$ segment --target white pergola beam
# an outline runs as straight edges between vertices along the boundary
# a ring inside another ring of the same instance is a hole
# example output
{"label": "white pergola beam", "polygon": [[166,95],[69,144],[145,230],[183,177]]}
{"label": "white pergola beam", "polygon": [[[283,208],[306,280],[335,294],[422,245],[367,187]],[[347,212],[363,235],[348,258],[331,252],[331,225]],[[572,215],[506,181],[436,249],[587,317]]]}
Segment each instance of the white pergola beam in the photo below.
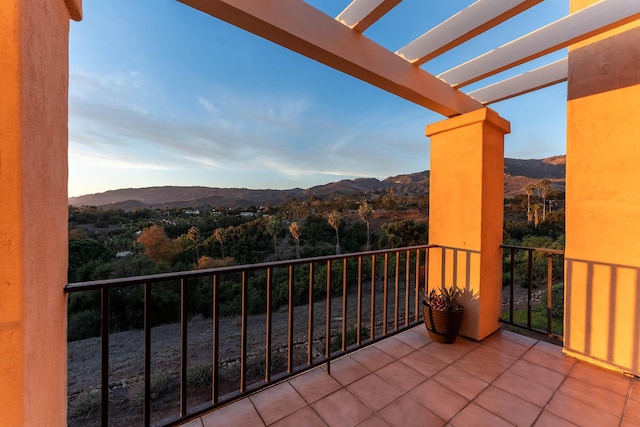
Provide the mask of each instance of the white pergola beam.
{"label": "white pergola beam", "polygon": [[450,117],[483,108],[482,104],[417,66],[410,63],[369,39],[362,34],[351,29],[301,0],[178,0],[185,4],[315,60],[445,116]]}
{"label": "white pergola beam", "polygon": [[358,32],[363,32],[403,0],[353,0],[335,19],[352,29]]}
{"label": "white pergola beam", "polygon": [[468,93],[468,95],[486,105],[505,100],[566,81],[568,74],[568,59],[564,58],[557,61],[516,76]]}
{"label": "white pergola beam", "polygon": [[442,73],[438,77],[446,81],[456,88],[473,83],[482,79],[570,45],[640,18],[640,0],[601,0],[601,1],[528,34],[487,53]]}
{"label": "white pergola beam", "polygon": [[415,64],[420,65],[488,30],[529,8],[541,2],[543,0],[479,0],[430,30],[396,52],[396,54]]}

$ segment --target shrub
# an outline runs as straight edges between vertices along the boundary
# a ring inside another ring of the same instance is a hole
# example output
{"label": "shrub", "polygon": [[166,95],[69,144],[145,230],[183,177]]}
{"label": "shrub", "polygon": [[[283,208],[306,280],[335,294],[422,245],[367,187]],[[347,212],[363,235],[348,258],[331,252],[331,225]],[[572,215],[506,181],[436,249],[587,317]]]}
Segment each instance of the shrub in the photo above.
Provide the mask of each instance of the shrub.
{"label": "shrub", "polygon": [[81,392],[74,397],[70,399],[68,412],[70,418],[88,417],[95,411],[99,410],[101,406],[101,389],[89,389]]}
{"label": "shrub", "polygon": [[95,309],[89,309],[81,311],[69,315],[67,339],[70,341],[82,340],[87,338],[100,336],[100,312]]}
{"label": "shrub", "polygon": [[209,364],[202,364],[189,369],[187,373],[187,382],[189,386],[194,388],[205,387],[212,385],[212,366]]}
{"label": "shrub", "polygon": [[[563,282],[552,286],[552,319],[562,320],[564,316],[564,286]],[[549,294],[545,290],[541,296],[541,300],[542,304],[546,305],[547,295]]]}

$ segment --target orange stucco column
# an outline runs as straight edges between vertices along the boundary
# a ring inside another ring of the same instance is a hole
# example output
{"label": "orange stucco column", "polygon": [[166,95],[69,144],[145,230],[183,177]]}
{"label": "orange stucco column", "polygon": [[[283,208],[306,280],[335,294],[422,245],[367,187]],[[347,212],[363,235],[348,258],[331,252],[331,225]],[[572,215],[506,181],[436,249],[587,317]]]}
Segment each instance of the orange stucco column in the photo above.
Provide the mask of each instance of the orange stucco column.
{"label": "orange stucco column", "polygon": [[67,131],[68,44],[69,18],[80,18],[80,0],[1,0],[0,5],[0,197],[2,203],[2,219],[0,223],[0,426],[66,426],[66,300],[63,290],[67,274]]}
{"label": "orange stucco column", "polygon": [[[640,375],[640,23],[636,22],[572,47],[569,53],[567,128],[566,225],[565,276],[565,353],[615,369]],[[594,2],[589,0],[571,0],[573,12]]]}
{"label": "orange stucco column", "polygon": [[426,134],[431,140],[429,243],[441,246],[431,250],[429,258],[429,287],[455,285],[463,291],[463,303],[465,310],[461,334],[479,341],[499,329],[501,294],[501,248],[503,224],[504,148],[504,135],[510,132],[510,124],[491,109],[485,108],[427,126]]}

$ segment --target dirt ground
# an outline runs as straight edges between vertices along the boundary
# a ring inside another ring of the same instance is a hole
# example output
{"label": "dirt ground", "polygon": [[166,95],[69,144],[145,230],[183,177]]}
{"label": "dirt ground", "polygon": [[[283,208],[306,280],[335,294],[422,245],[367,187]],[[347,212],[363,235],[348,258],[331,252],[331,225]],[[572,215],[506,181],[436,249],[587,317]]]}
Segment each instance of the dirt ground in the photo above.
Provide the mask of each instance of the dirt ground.
{"label": "dirt ground", "polygon": [[[140,421],[142,414],[142,399],[144,363],[144,334],[141,329],[110,334],[109,352],[110,425],[132,425]],[[99,404],[101,339],[97,337],[68,343],[68,393],[70,397],[69,426],[82,426],[99,425]],[[152,393],[156,387],[159,392],[154,397],[152,405],[156,421],[177,412],[180,362],[180,331],[178,323],[154,327],[151,332]],[[220,318],[219,333],[220,375],[219,396],[239,389],[239,361],[241,337],[241,318]],[[212,364],[212,319],[196,319],[188,323],[188,343],[187,356],[188,372],[195,372]],[[247,323],[247,383],[264,379],[266,315],[249,316]],[[288,313],[286,307],[272,314],[272,375],[287,369]],[[308,305],[294,307],[294,367],[307,361]],[[326,301],[313,304],[313,358],[324,356],[325,338]],[[331,335],[336,338],[342,328],[342,298],[334,298],[331,303]],[[189,406],[211,401],[211,385],[190,387],[188,395]],[[357,322],[357,294],[349,294],[347,308],[347,325],[352,328]],[[381,334],[383,294],[382,289],[376,289],[376,335]],[[369,326],[370,293],[364,293],[362,298],[361,321],[363,326]],[[394,286],[390,286],[387,311],[389,329],[393,331],[394,309]],[[517,287],[513,290],[516,308],[526,306],[527,290]],[[400,323],[404,322],[405,300],[404,288],[398,294]],[[409,318],[414,316],[415,292],[410,292]],[[504,290],[503,308],[508,307],[508,286]],[[539,299],[541,291],[536,289],[533,297]]]}

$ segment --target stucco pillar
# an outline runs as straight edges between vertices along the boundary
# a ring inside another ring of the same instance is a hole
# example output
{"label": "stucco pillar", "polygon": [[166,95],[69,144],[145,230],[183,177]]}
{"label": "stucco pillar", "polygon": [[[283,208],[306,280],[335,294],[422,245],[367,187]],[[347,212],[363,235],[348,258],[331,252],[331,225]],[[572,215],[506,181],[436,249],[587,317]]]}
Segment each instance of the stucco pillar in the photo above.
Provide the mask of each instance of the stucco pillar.
{"label": "stucco pillar", "polygon": [[1,0],[0,5],[0,196],[3,216],[0,221],[0,426],[66,426],[66,300],[63,290],[67,274],[67,204],[68,38],[70,17],[80,19],[80,0]]}
{"label": "stucco pillar", "polygon": [[461,334],[472,339],[481,340],[497,330],[501,306],[501,248],[503,224],[504,148],[504,135],[510,132],[510,124],[491,109],[485,108],[426,126],[426,134],[431,140],[429,243],[441,246],[431,250],[429,260],[429,287],[455,285],[463,291],[462,301],[465,311]]}
{"label": "stucco pillar", "polygon": [[[564,344],[565,352],[573,356],[640,376],[640,23],[636,22],[572,47],[569,54],[567,121],[566,230],[565,267],[565,315]],[[586,0],[571,0],[572,12],[595,2]]]}

